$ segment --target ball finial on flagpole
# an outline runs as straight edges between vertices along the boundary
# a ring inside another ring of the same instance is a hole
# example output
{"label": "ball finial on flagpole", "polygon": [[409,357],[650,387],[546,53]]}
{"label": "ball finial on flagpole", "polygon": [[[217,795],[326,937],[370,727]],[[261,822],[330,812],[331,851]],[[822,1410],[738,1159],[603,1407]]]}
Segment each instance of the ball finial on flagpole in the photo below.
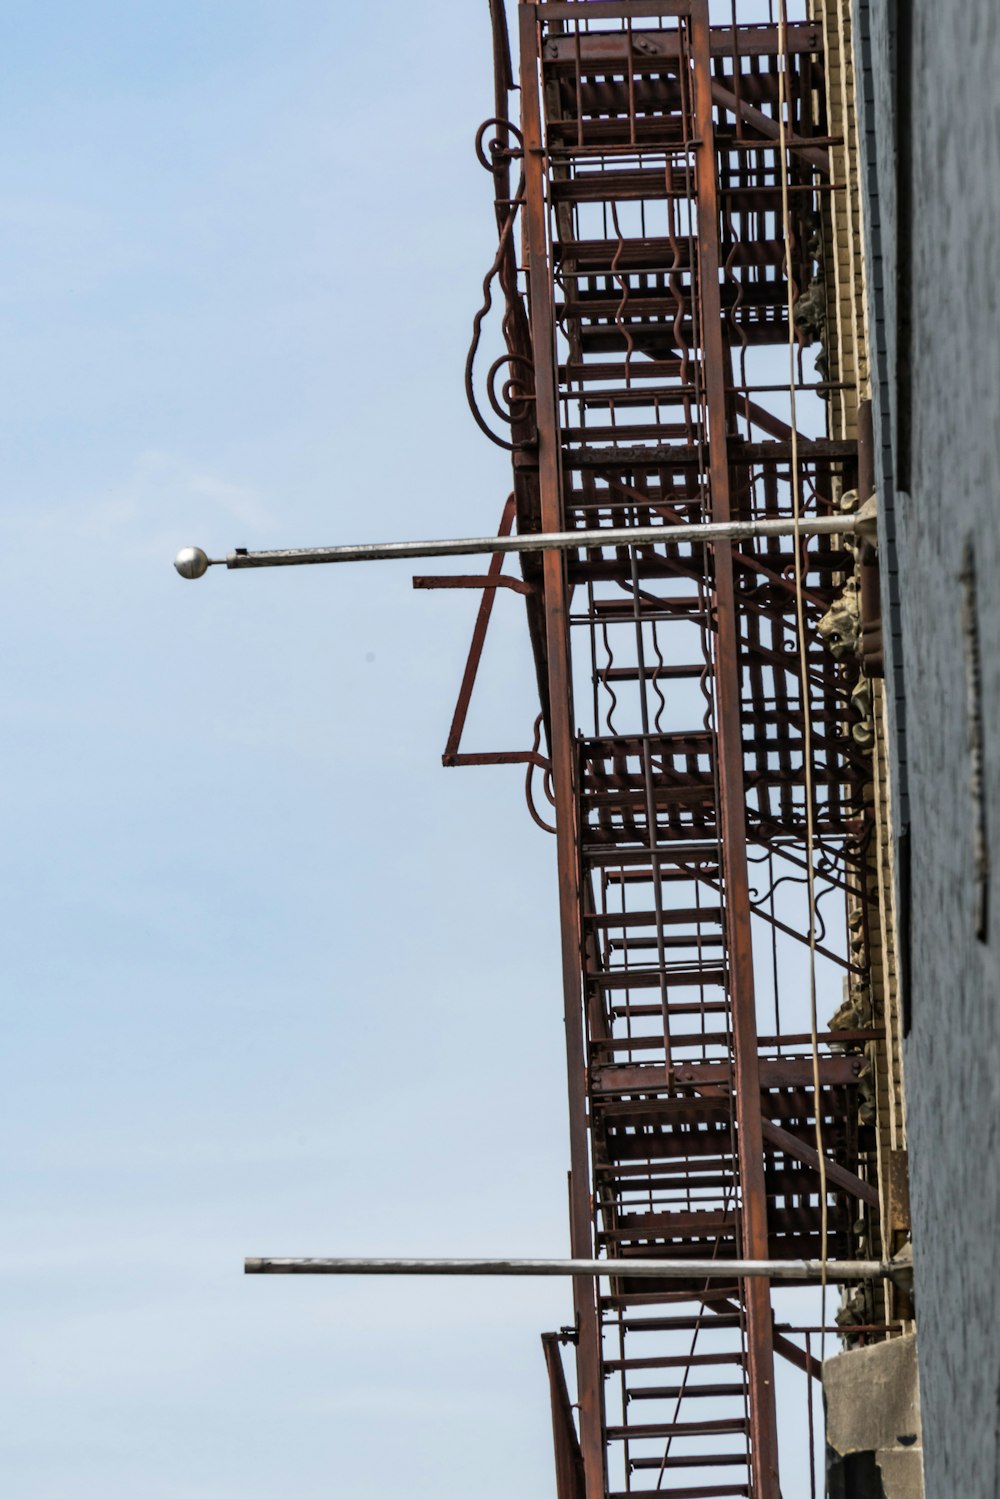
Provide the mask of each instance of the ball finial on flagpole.
{"label": "ball finial on flagpole", "polygon": [[207,571],[211,563],[207,555],[201,548],[188,546],[181,549],[176,556],[174,563],[175,568],[180,575],[187,579],[196,579],[202,577]]}

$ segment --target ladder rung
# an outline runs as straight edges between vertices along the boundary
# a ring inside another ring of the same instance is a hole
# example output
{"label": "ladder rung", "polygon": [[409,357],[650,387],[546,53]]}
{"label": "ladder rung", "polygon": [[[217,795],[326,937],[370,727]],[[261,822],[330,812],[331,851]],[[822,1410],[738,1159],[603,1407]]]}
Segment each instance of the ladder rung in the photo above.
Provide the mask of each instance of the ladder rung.
{"label": "ladder rung", "polygon": [[664,1499],[746,1499],[750,1492],[748,1485],[734,1485],[701,1487],[677,1489],[673,1487],[647,1491],[637,1490],[610,1493],[607,1499],[635,1499],[644,1492],[656,1492]]}
{"label": "ladder rung", "polygon": [[607,1441],[622,1441],[688,1437],[698,1435],[721,1435],[746,1434],[750,1425],[744,1418],[716,1418],[702,1421],[615,1426],[607,1427]]}
{"label": "ladder rung", "polygon": [[[712,1314],[710,1318],[696,1315],[661,1317],[645,1319],[637,1318],[628,1320],[623,1324],[626,1332],[636,1333],[647,1332],[662,1332],[678,1330],[690,1331],[704,1327],[713,1331],[726,1328],[740,1328],[742,1320],[739,1314]],[[687,1358],[682,1358],[681,1363],[692,1362]]]}
{"label": "ladder rung", "polygon": [[735,1396],[744,1397],[747,1388],[741,1383],[723,1384],[690,1384],[659,1387],[643,1387],[627,1388],[627,1399],[632,1400],[661,1399],[671,1400],[694,1398],[726,1398]]}
{"label": "ladder rung", "polygon": [[[723,937],[720,933],[704,934],[693,932],[664,934],[662,938],[663,948],[677,948],[718,947],[723,944]],[[612,939],[609,945],[612,951],[658,951],[661,939],[655,936]]]}
{"label": "ladder rung", "polygon": [[584,918],[587,925],[602,929],[636,926],[655,926],[660,918],[664,924],[695,923],[721,923],[722,911],[717,907],[666,908],[659,916],[655,910],[597,913],[588,913]]}
{"label": "ladder rung", "polygon": [[[635,1470],[653,1470],[677,1468],[695,1468],[719,1466],[749,1466],[749,1456],[745,1454],[714,1454],[688,1455],[687,1456],[653,1457],[630,1458],[630,1467]],[[708,1490],[710,1494],[716,1491]]]}
{"label": "ladder rung", "polygon": [[710,664],[707,660],[701,664],[683,665],[669,665],[662,667],[647,667],[643,673],[636,667],[597,669],[596,675],[599,683],[639,681],[642,676],[647,680],[654,681],[693,678],[699,678],[703,675],[713,675]]}
{"label": "ladder rung", "polygon": [[[663,1049],[665,1042],[663,1034],[656,1036],[644,1036],[609,1038],[593,1038],[592,1045],[595,1051],[608,1052],[621,1052]],[[698,1048],[709,1045],[728,1048],[732,1039],[727,1032],[715,1032],[697,1033],[671,1034],[671,1046],[675,1052],[683,1048]]]}
{"label": "ladder rung", "polygon": [[[677,1355],[646,1358],[628,1358],[617,1360],[605,1360],[604,1371],[661,1369],[730,1364],[746,1365],[746,1355],[741,1349],[730,1352],[719,1352],[707,1354]],[[713,1327],[717,1325],[717,1318],[705,1325]]]}
{"label": "ladder rung", "polygon": [[662,978],[668,987],[725,986],[726,970],[724,965],[714,964],[697,969],[685,969],[680,971],[640,970],[618,970],[586,973],[586,982],[595,984],[606,990],[659,987]]}
{"label": "ladder rung", "polygon": [[[667,1016],[726,1013],[730,1006],[724,1001],[707,1001],[703,1003],[693,1001],[683,1004],[667,1003]],[[663,1015],[663,1005],[637,1005],[628,1006],[620,1005],[614,1007],[611,1012],[612,1018],[619,1020],[630,1017],[634,1019]]]}

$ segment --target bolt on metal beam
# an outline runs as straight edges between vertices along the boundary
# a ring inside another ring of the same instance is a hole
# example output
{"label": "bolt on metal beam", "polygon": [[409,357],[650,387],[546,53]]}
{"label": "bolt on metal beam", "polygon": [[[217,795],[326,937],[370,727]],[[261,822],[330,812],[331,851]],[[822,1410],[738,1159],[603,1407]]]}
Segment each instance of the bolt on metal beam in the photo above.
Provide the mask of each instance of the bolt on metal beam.
{"label": "bolt on metal beam", "polygon": [[691,545],[769,537],[853,534],[856,528],[854,515],[804,518],[799,522],[784,519],[737,522],[643,526],[505,536],[495,536],[253,551],[238,549],[221,558],[211,558],[199,547],[184,547],[173,562],[180,576],[191,579],[203,576],[211,566],[225,566],[228,570],[406,559],[616,547]]}
{"label": "bolt on metal beam", "polygon": [[[736,1279],[761,1278],[783,1281],[817,1280],[823,1277],[824,1266],[821,1260],[616,1259],[554,1259],[492,1258],[488,1259],[316,1258],[255,1257],[244,1260],[244,1272],[249,1275],[280,1274],[340,1275],[533,1276],[608,1277],[672,1279]],[[826,1261],[825,1278],[830,1284],[892,1278],[897,1268],[885,1261]]]}

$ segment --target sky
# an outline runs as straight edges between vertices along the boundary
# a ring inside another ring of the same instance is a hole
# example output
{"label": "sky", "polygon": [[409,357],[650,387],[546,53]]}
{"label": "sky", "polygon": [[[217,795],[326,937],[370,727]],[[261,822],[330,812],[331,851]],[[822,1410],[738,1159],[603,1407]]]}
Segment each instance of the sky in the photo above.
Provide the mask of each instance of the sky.
{"label": "sky", "polygon": [[[567,1143],[552,841],[528,820],[519,770],[442,770],[440,760],[477,602],[471,594],[412,592],[408,566],[177,578],[170,562],[181,544],[227,549],[492,531],[510,484],[506,457],[483,440],[463,403],[464,352],[495,240],[490,181],[473,158],[474,131],[493,106],[485,3],[334,4],[308,0],[6,0],[2,12],[0,216],[3,693],[0,876],[5,911],[0,1400],[0,1467],[9,1499],[365,1499],[432,1492],[440,1499],[551,1494],[551,1438],[539,1332],[571,1320],[562,1285],[243,1279],[244,1254],[564,1254]],[[520,599],[502,594],[466,741],[470,748],[526,748],[536,707]]]}
{"label": "sky", "polygon": [[[4,43],[0,60],[0,551],[3,652],[0,880],[5,915],[0,1264],[0,1467],[11,1499],[395,1499],[403,1491],[446,1499],[550,1499],[553,1482],[547,1386],[538,1333],[571,1321],[570,1294],[560,1283],[245,1280],[245,1254],[565,1254],[567,1137],[553,842],[528,819],[519,768],[442,770],[440,761],[478,600],[471,593],[413,593],[407,564],[177,578],[171,558],[186,543],[208,552],[493,531],[510,485],[507,458],[480,435],[464,405],[463,359],[495,242],[490,181],[473,157],[475,128],[493,110],[487,3],[343,4],[317,0],[0,0]],[[465,748],[527,748],[537,703],[520,599],[499,595]]]}

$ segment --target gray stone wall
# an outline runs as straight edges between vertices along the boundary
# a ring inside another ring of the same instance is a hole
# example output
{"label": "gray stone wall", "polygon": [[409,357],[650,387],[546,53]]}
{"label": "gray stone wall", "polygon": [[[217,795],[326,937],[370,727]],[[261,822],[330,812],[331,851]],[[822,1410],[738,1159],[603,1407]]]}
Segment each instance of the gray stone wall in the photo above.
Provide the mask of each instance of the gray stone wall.
{"label": "gray stone wall", "polygon": [[[914,0],[904,8],[883,0],[855,0],[861,127],[868,168],[866,195],[880,495],[889,499],[880,545],[898,580],[899,634],[886,619],[896,689],[906,693],[891,723],[902,824],[909,823],[909,1032],[905,1053],[927,1499],[994,1499],[1000,1492],[1000,1057],[1000,619],[1000,302],[997,267],[1000,224],[1000,7],[995,0]],[[981,825],[993,864],[985,929],[979,926],[975,829],[978,817],[969,727],[979,713],[985,767]],[[967,546],[974,560],[981,669],[977,702],[969,703],[970,641],[962,611],[970,596],[962,577]],[[911,275],[910,400],[899,377],[899,288],[908,264]],[[894,117],[894,65],[906,68],[909,50],[909,84],[910,118]],[[898,191],[895,129],[904,147],[898,163],[906,173],[908,144],[910,200]],[[911,437],[908,470],[903,440],[909,415]]]}

